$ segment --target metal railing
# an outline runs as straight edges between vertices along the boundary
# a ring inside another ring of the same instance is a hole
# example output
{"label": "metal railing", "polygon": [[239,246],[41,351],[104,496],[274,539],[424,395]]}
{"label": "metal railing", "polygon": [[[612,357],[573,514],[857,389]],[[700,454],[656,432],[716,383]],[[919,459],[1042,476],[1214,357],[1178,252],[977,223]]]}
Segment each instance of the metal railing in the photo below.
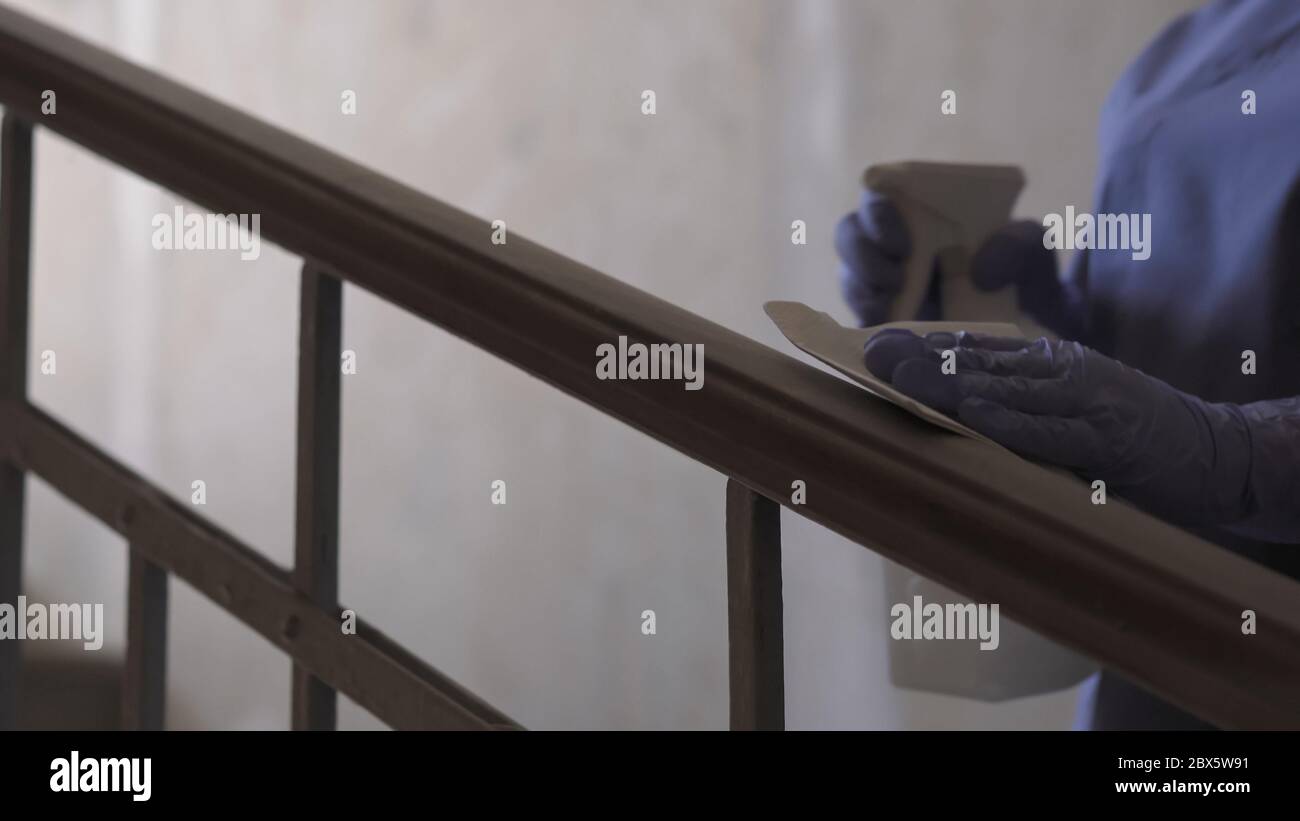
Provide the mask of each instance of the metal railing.
{"label": "metal railing", "polygon": [[[9,9],[0,8],[0,103],[5,107],[0,184],[0,601],[15,600],[21,572],[24,474],[31,472],[114,530],[131,545],[124,717],[133,727],[162,727],[168,577],[184,580],[293,658],[293,727],[333,728],[338,691],[395,727],[514,728],[515,723],[362,622],[351,637],[339,631],[337,522],[340,282],[344,279],[465,339],[725,475],[732,727],[779,728],[784,725],[779,504],[980,601],[999,602],[1004,613],[1101,661],[1197,714],[1226,727],[1300,727],[1300,585],[1118,502],[1096,507],[1085,485],[971,440],[939,433],[843,381],[518,237],[493,246],[489,224]],[[303,258],[299,369],[296,545],[293,571],[282,569],[177,502],[27,401],[26,380],[33,123],[218,213],[259,213],[265,237]],[[594,378],[595,350],[622,335],[639,342],[703,343],[708,353],[708,387],[696,392],[656,380],[604,381]],[[0,642],[0,726],[13,726],[19,642]],[[1258,634],[1244,638],[1239,629],[1244,608],[1257,613]],[[57,90],[58,115],[41,115],[41,94]],[[787,504],[795,480],[806,483],[806,504]]]}

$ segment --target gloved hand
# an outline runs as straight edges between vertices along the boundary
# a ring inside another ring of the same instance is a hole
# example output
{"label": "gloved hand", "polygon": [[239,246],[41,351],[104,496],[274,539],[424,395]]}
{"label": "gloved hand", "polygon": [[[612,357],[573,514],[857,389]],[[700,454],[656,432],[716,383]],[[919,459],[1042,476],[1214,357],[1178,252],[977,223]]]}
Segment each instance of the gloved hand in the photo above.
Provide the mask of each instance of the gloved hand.
{"label": "gloved hand", "polygon": [[[911,253],[911,239],[903,218],[888,198],[867,189],[862,195],[859,208],[841,219],[835,230],[835,245],[842,264],[839,275],[842,294],[864,327],[886,322],[894,300],[901,291],[904,263]],[[1043,226],[1031,220],[1009,223],[987,239],[971,258],[971,277],[978,288],[991,291],[1010,285],[1017,287],[1019,306],[1044,326],[1066,338],[1081,336],[1082,301],[1074,288],[1062,284],[1058,276],[1055,252],[1043,246]],[[936,269],[932,266],[930,288],[915,320],[940,319],[942,309]]]}
{"label": "gloved hand", "polygon": [[[1160,516],[1186,524],[1228,524],[1244,518],[1251,508],[1252,431],[1240,406],[1206,402],[1076,343],[936,333],[921,337],[906,331],[888,330],[872,336],[863,352],[867,369],[900,390],[1024,456],[1072,469],[1088,478],[1105,480],[1109,489]],[[954,373],[942,372],[944,350],[953,350]]]}

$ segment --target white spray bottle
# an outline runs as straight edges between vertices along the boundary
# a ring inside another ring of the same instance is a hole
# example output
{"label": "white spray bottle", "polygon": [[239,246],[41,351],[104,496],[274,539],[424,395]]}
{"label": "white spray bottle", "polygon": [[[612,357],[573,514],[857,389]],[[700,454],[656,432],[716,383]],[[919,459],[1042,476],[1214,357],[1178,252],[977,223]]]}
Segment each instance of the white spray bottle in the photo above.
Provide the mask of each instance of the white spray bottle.
{"label": "white spray bottle", "polygon": [[[915,162],[901,162],[869,166],[863,176],[864,186],[891,199],[909,230],[913,252],[906,261],[902,289],[891,309],[889,321],[913,321],[923,302],[937,261],[943,321],[1014,322],[1020,320],[1015,287],[983,292],[970,279],[971,257],[991,234],[1007,223],[1026,178],[1016,166]],[[1097,669],[1094,662],[1018,624],[1000,617],[998,648],[981,651],[979,640],[931,641],[922,640],[890,640],[890,677],[895,686],[995,702],[1072,687]],[[924,604],[968,604],[971,599],[885,559],[886,603],[913,606],[918,595]]]}

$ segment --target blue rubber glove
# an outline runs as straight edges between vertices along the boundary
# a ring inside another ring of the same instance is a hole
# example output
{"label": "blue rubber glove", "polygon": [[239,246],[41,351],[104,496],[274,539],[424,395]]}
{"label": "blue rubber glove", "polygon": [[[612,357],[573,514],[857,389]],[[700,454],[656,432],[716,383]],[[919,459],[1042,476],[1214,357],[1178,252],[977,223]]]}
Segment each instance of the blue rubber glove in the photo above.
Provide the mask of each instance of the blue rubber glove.
{"label": "blue rubber glove", "polygon": [[[903,265],[912,252],[911,239],[904,220],[888,198],[871,191],[863,192],[858,210],[843,216],[835,230],[835,245],[842,264],[839,275],[842,294],[864,327],[887,322],[892,303],[902,289]],[[1012,285],[1017,286],[1020,308],[1041,324],[1063,337],[1076,338],[1081,335],[1083,311],[1080,290],[1059,280],[1055,253],[1043,246],[1043,226],[1030,220],[1009,223],[986,240],[971,259],[971,276],[977,287],[989,291]],[[942,308],[936,271],[932,266],[930,287],[915,320],[940,319]]]}
{"label": "blue rubber glove", "polygon": [[[1205,402],[1074,342],[983,337],[965,333],[919,335],[892,329],[872,336],[863,355],[869,370],[902,391],[1026,457],[1066,467],[1090,478],[1106,481],[1108,489],[1167,519],[1181,523],[1221,525],[1253,533],[1269,530],[1269,537],[1282,542],[1300,535],[1300,399],[1243,406]],[[944,350],[953,350],[954,373],[943,373]],[[1256,437],[1280,453],[1261,454]]]}

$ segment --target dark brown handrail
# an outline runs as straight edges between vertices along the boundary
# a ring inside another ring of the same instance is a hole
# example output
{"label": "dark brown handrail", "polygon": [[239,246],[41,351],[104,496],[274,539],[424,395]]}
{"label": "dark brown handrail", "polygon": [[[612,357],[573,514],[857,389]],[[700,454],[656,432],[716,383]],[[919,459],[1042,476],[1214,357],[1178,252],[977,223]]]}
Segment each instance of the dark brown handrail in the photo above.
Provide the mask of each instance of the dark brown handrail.
{"label": "dark brown handrail", "polygon": [[[1300,585],[1114,501],[1098,507],[1084,484],[975,442],[939,433],[889,406],[867,399],[859,388],[512,234],[506,245],[492,245],[489,224],[29,18],[0,7],[0,103],[25,120],[50,129],[207,208],[223,213],[259,213],[265,237],[498,356],[792,510],[1004,612],[1142,681],[1161,695],[1223,726],[1300,728]],[[659,381],[599,381],[594,374],[596,347],[621,335],[644,342],[703,343],[705,350],[706,389],[691,392]],[[71,436],[13,394],[4,395],[9,415],[0,439],[9,464],[33,470],[80,504],[75,477],[53,466],[56,447],[75,457]],[[1250,608],[1258,614],[1258,635],[1241,636],[1241,611]],[[58,115],[40,115],[41,91],[57,89]],[[807,504],[788,505],[794,479],[807,483]],[[306,667],[334,666],[321,644]],[[177,560],[158,551],[149,558],[175,572]],[[241,604],[215,600],[238,615]],[[338,687],[338,669],[323,677]],[[301,662],[301,647],[285,647]]]}

